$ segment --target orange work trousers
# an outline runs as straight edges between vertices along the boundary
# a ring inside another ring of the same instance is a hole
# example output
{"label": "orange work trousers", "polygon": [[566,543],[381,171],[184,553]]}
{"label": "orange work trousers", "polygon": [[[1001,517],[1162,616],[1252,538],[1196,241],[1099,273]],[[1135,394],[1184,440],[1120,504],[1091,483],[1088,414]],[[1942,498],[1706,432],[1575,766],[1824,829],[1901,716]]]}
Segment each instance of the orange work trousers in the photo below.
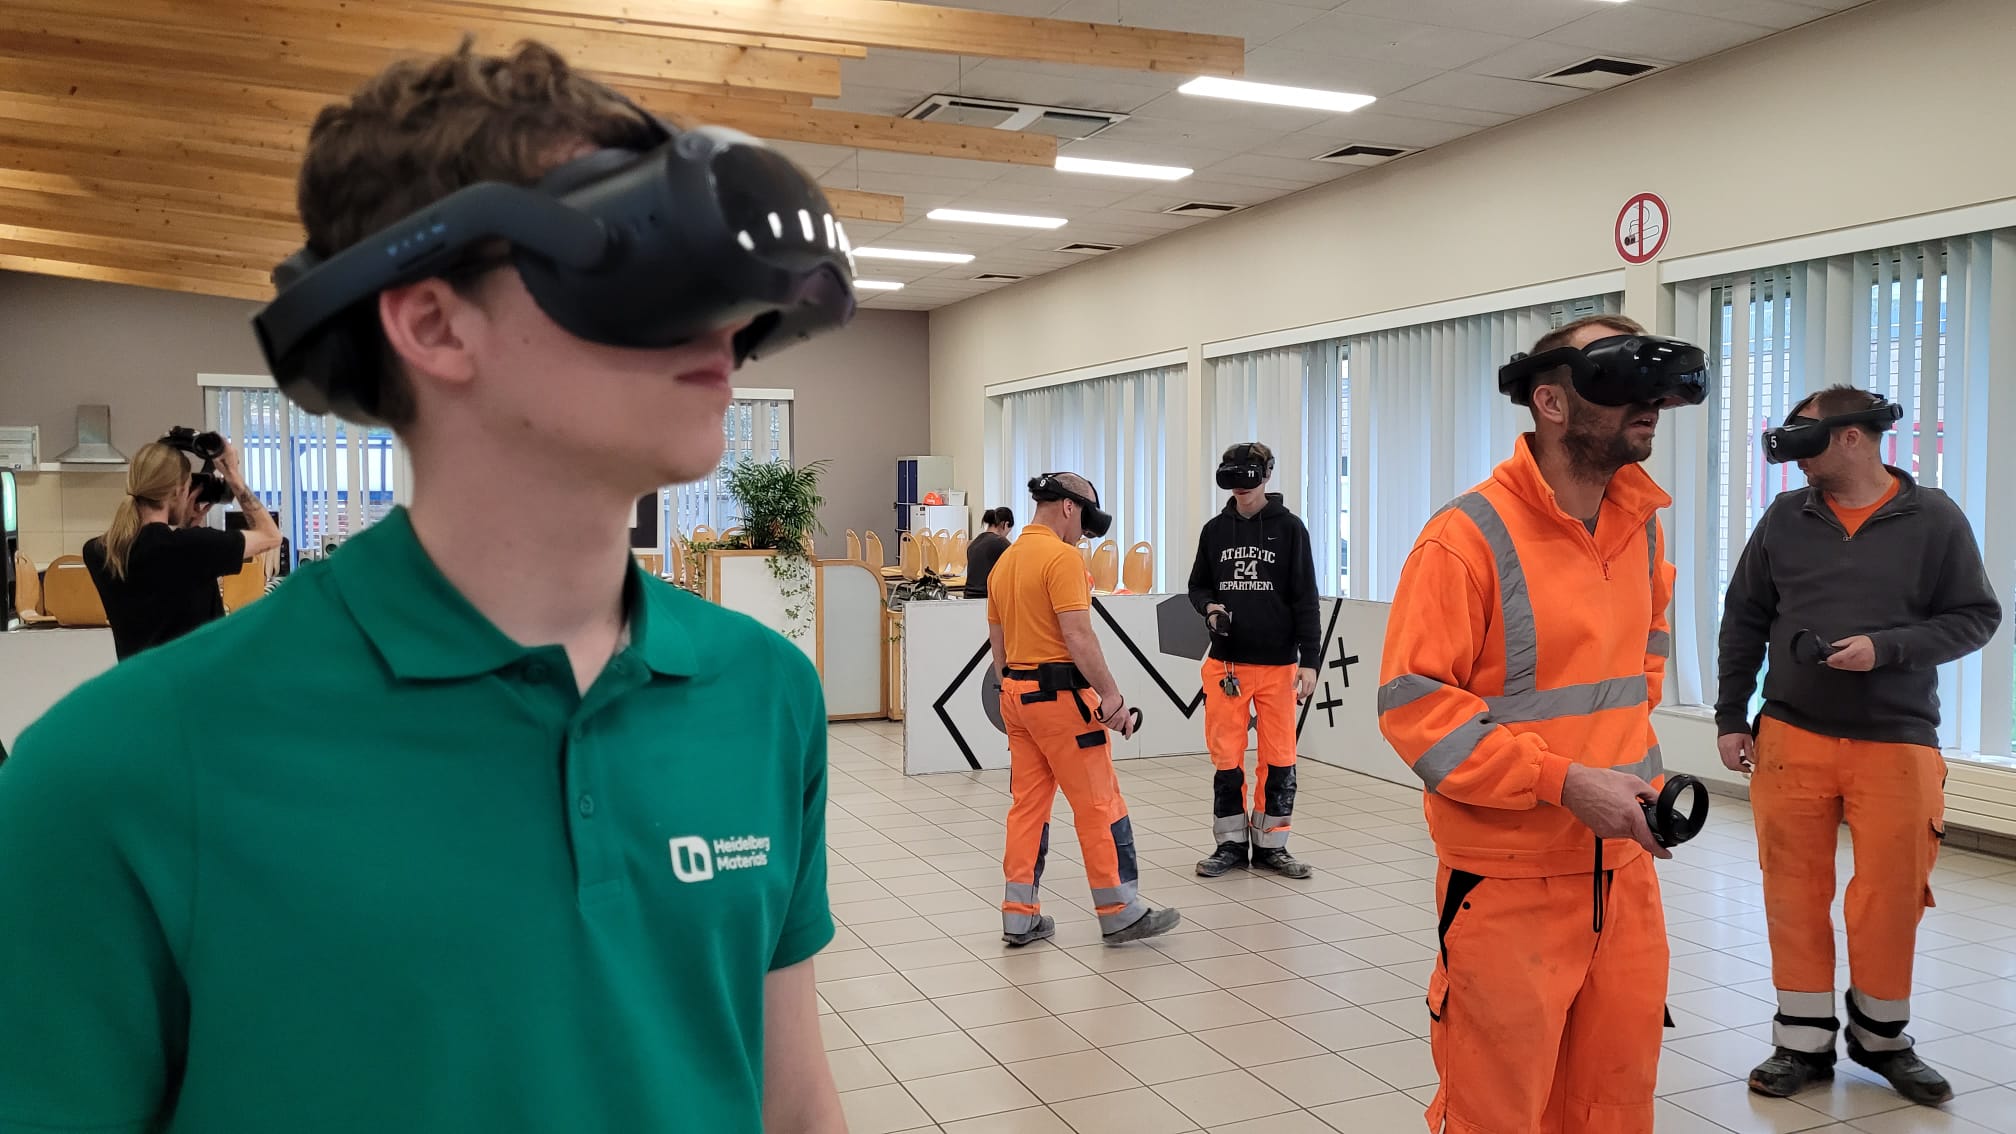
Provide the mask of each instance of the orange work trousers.
{"label": "orange work trousers", "polygon": [[1937,749],[1919,745],[1851,740],[1823,736],[1765,717],[1759,727],[1751,792],[1779,1012],[1774,1021],[1774,1043],[1796,1050],[1833,1053],[1840,1024],[1835,1012],[1835,938],[1831,915],[1840,824],[1845,820],[1852,835],[1854,871],[1843,901],[1851,980],[1847,1001],[1850,1037],[1866,1051],[1900,1050],[1912,1045],[1906,1034],[1917,928],[1932,899],[1929,881],[1943,834],[1945,763]]}
{"label": "orange work trousers", "polygon": [[1050,817],[1059,789],[1070,805],[1102,933],[1112,933],[1132,925],[1149,909],[1139,895],[1137,861],[1131,825],[1105,730],[1097,721],[1098,698],[1090,689],[1044,693],[1035,680],[1003,679],[1000,705],[1011,751],[1011,797],[1004,862],[1005,890],[1002,906],[1004,933],[1019,934],[1035,928],[1040,912],[1040,886],[1048,849]]}
{"label": "orange work trousers", "polygon": [[[1207,656],[1202,669],[1206,740],[1215,770],[1213,785],[1213,832],[1217,844],[1249,842],[1260,849],[1285,847],[1288,840],[1296,788],[1296,710],[1294,665],[1267,666],[1224,662]],[[1244,774],[1245,755],[1249,746],[1249,723],[1254,724],[1258,743],[1255,786],[1249,811]],[[1238,694],[1226,694],[1223,686],[1228,675],[1237,680]]]}
{"label": "orange work trousers", "polygon": [[1669,952],[1657,878],[1651,857],[1642,855],[1608,874],[1603,929],[1593,930],[1594,878],[1589,873],[1531,878],[1482,877],[1444,867],[1438,872],[1442,953],[1428,988],[1432,1054],[1441,1084],[1426,1114],[1428,1129],[1438,1134],[1652,1134],[1654,1094],[1662,1038]]}

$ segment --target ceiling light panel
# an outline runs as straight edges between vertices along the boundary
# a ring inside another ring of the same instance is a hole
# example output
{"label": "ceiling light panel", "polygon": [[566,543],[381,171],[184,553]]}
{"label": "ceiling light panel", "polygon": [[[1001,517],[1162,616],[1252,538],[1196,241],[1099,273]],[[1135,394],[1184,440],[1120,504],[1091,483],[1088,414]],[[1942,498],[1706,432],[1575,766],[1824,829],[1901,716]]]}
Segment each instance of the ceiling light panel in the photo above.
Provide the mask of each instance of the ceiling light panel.
{"label": "ceiling light panel", "polygon": [[927,219],[937,221],[967,223],[1038,229],[1053,229],[1061,227],[1068,223],[1065,218],[1011,214],[959,209],[939,208],[927,212]]}
{"label": "ceiling light panel", "polygon": [[1279,85],[1207,76],[1194,79],[1177,88],[1182,94],[1335,112],[1355,111],[1376,101],[1376,96]]}
{"label": "ceiling light panel", "polygon": [[1055,169],[1066,172],[1167,181],[1180,180],[1189,176],[1195,171],[1186,167],[1093,159],[1060,154],[1055,160]]}
{"label": "ceiling light panel", "polygon": [[858,259],[873,259],[928,263],[962,264],[969,263],[975,258],[973,254],[867,246],[854,249],[853,254]]}

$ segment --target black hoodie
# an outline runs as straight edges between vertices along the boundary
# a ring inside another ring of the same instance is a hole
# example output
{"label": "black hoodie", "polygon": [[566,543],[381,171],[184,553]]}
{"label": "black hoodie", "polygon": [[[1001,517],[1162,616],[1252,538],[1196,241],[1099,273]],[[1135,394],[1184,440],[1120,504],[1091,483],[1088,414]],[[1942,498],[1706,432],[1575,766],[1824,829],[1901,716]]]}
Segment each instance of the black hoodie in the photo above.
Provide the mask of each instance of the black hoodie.
{"label": "black hoodie", "polygon": [[1303,523],[1285,507],[1281,494],[1269,493],[1262,511],[1250,518],[1240,515],[1235,499],[1203,526],[1189,583],[1189,599],[1200,614],[1213,602],[1224,606],[1233,616],[1229,639],[1212,639],[1210,657],[1241,664],[1319,666],[1322,645],[1314,564],[1309,535]]}

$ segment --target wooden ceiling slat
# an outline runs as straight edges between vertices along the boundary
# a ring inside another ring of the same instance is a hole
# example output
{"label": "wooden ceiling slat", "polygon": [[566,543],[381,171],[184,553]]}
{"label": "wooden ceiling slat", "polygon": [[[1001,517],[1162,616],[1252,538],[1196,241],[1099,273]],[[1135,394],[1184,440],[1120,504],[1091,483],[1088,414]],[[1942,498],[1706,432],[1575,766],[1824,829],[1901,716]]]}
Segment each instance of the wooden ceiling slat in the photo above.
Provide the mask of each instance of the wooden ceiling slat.
{"label": "wooden ceiling slat", "polygon": [[1047,167],[1054,165],[1058,140],[1051,135],[939,123],[828,109],[796,110],[752,104],[738,99],[630,90],[626,91],[651,110],[691,121],[727,125],[773,140],[857,147],[873,150]]}
{"label": "wooden ceiling slat", "polygon": [[1244,74],[1244,44],[1241,38],[1002,14],[891,0],[454,0],[456,6],[482,11],[572,16],[595,15],[632,23],[790,37],[983,57],[1091,65],[1131,70],[1234,77]]}
{"label": "wooden ceiling slat", "polygon": [[0,254],[33,259],[60,259],[72,257],[103,266],[143,271],[173,270],[177,274],[192,279],[253,286],[266,286],[270,295],[270,280],[267,274],[250,267],[226,267],[190,261],[184,258],[150,254],[138,249],[114,250],[80,248],[75,243],[55,244],[14,238],[0,226]]}
{"label": "wooden ceiling slat", "polygon": [[61,259],[22,256],[0,253],[0,270],[96,281],[155,289],[264,302],[272,297],[272,287],[210,281],[182,275],[171,267],[140,270],[104,266],[82,260],[74,256]]}

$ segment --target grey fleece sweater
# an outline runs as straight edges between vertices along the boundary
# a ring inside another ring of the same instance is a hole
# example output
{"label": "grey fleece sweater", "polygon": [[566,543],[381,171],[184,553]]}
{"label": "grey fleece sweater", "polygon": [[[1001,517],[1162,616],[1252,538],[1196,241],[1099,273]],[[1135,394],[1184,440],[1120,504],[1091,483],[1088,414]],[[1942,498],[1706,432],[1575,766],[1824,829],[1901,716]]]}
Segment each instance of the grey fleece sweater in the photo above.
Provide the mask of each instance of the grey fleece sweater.
{"label": "grey fleece sweater", "polygon": [[[1763,714],[1802,729],[1838,738],[1938,746],[1937,666],[1978,650],[1992,638],[2003,615],[1967,519],[1951,498],[1892,467],[1899,482],[1898,493],[1867,519],[1852,539],[1816,488],[1781,493],[1760,519],[1733,572],[1721,625],[1717,724],[1719,734],[1750,732],[1747,708],[1768,649]],[[1876,667],[1868,672],[1847,671],[1795,659],[1789,644],[1799,630],[1808,628],[1826,642],[1867,634],[1876,648]]]}

